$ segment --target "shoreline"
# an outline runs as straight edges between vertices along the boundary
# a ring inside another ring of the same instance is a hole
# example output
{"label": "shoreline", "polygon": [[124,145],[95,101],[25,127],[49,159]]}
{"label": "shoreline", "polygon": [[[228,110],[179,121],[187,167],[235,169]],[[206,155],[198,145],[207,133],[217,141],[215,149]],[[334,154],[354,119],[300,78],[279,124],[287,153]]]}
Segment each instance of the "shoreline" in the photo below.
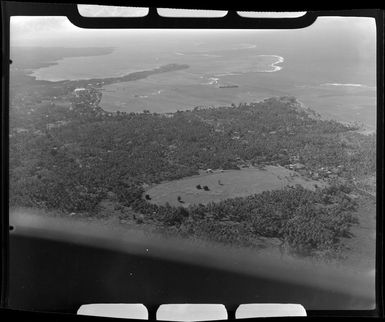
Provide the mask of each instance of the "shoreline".
{"label": "shoreline", "polygon": [[[112,75],[105,77],[98,77],[80,78],[78,77],[70,79],[71,78],[43,78],[39,77],[38,72],[39,70],[51,67],[52,66],[58,65],[60,61],[69,58],[75,58],[90,57],[108,55],[112,53],[115,48],[105,47],[111,50],[110,52],[106,53],[98,53],[91,55],[68,56],[64,56],[55,60],[43,62],[41,66],[29,70],[26,75],[33,78],[37,81],[42,82],[58,83],[63,82],[72,82],[91,81],[95,79],[105,79],[123,77],[129,74],[138,72],[147,71],[147,69],[141,69],[130,71],[127,73],[121,73],[117,75]],[[276,61],[267,65],[273,69],[271,70],[258,70],[254,72],[261,73],[259,72],[266,73],[281,71],[284,67],[276,65],[285,62],[283,56],[275,55],[262,54],[255,57],[275,57]],[[226,76],[237,75],[244,74],[241,72],[226,72],[213,75],[213,77],[219,77]],[[154,69],[160,68],[165,65],[160,65],[153,68]],[[174,54],[181,55],[187,55],[183,53],[178,52]]]}
{"label": "shoreline", "polygon": [[[67,81],[65,80],[58,80],[54,81],[46,79],[42,79],[38,77],[35,73],[42,69],[48,68],[59,64],[60,61],[71,58],[83,58],[90,57],[105,56],[109,55],[115,51],[117,47],[113,47],[80,47],[76,49],[81,50],[88,52],[87,53],[69,54],[62,54],[58,57],[54,55],[51,59],[41,61],[31,68],[19,67],[24,71],[26,75],[32,78],[37,81],[44,82],[54,82]],[[44,47],[34,47],[12,46],[11,51],[27,49],[39,49],[44,50]],[[17,65],[10,68],[19,68]],[[93,53],[88,51],[93,50]],[[58,49],[62,47],[57,47]]]}
{"label": "shoreline", "polygon": [[102,85],[102,87],[116,83],[134,81],[145,78],[154,74],[176,71],[189,68],[190,66],[186,64],[182,64],[170,63],[171,64],[160,65],[154,68],[150,69],[144,69],[117,76],[112,77],[96,78],[72,80],[49,81],[47,80],[38,80],[33,76],[29,76],[33,78],[38,82],[53,84],[61,84],[72,85],[76,88],[77,87],[83,87],[98,86]]}
{"label": "shoreline", "polygon": [[[318,112],[312,109],[307,106],[296,97],[295,96],[296,101],[299,105],[304,111],[310,111],[315,113],[317,119],[324,121],[333,121],[349,126],[357,126],[360,128],[353,131],[364,135],[371,135],[376,134],[376,130],[367,124],[357,124],[356,122],[339,120],[335,118],[329,118],[322,115]],[[216,106],[212,105],[201,105],[199,106],[191,107],[187,107],[183,110],[171,111],[158,112],[150,110],[150,114],[154,114],[161,115],[165,117],[173,117],[175,113],[179,111],[184,112],[190,112],[196,109],[209,109],[228,108],[232,105],[220,105]],[[259,100],[247,102],[250,104],[256,104],[261,103],[269,99],[280,99],[285,97],[279,96],[268,96]],[[116,111],[110,111],[101,106],[102,109],[107,113],[116,113]],[[216,84],[210,83],[211,84],[206,83],[204,84],[210,85],[214,85],[218,84],[217,78],[215,78]],[[145,114],[141,111],[139,112],[132,112],[138,114]],[[106,91],[104,85],[101,89],[101,91]]]}
{"label": "shoreline", "polygon": [[305,110],[309,110],[313,111],[318,114],[317,115],[318,119],[323,120],[330,120],[335,121],[344,125],[350,126],[353,127],[360,127],[356,130],[353,131],[363,135],[371,135],[376,134],[376,129],[369,125],[361,122],[355,121],[344,121],[336,119],[331,119],[322,115],[318,112],[315,111],[308,107],[302,102],[298,99],[296,97],[296,100],[299,104],[301,108]]}
{"label": "shoreline", "polygon": [[[106,91],[106,86],[116,83],[138,80],[155,74],[189,68],[189,66],[185,64],[180,64],[172,64],[161,65],[151,69],[132,71],[126,74],[121,73],[120,75],[112,77],[98,78],[92,78],[73,80],[48,80],[38,79],[33,73],[41,68],[31,70],[31,69],[22,68],[25,75],[42,84],[63,84],[75,87],[89,87],[89,85],[99,87],[101,92]],[[356,122],[339,120],[335,118],[330,118],[321,116],[321,119],[326,120],[333,120],[343,124],[357,126],[360,128],[354,131],[363,135],[371,135],[376,133],[376,129],[372,126],[367,124],[356,124]],[[282,70],[283,66],[277,66],[285,61],[283,57],[278,55],[256,55],[261,57],[265,56],[274,57],[275,61],[269,65],[273,70],[258,71],[261,72],[274,72]],[[43,63],[42,68],[45,68],[56,64],[62,59],[74,57],[83,57],[107,55],[113,52],[113,48],[104,48],[111,51],[108,53],[97,53],[93,55],[65,56],[56,60],[48,61]],[[215,74],[208,78],[208,83],[204,83],[205,85],[218,86],[220,81],[220,77],[224,77],[234,75],[239,75],[239,73],[231,72],[226,72],[228,73]],[[344,84],[340,83],[324,83],[320,86],[347,87],[369,87],[368,85],[349,83]],[[177,111],[157,112],[152,110],[151,113],[167,115],[172,115]],[[220,105],[216,106],[208,105],[204,105],[199,108],[214,108],[227,107],[230,105]],[[306,110],[310,109],[296,98],[301,107]],[[266,99],[272,97],[270,96],[257,101],[250,101],[250,103],[257,103],[262,102]],[[104,111],[108,113],[115,113],[115,111],[110,111],[101,106]],[[188,107],[183,111],[192,111],[195,107]],[[280,96],[272,96],[276,98]],[[143,112],[135,112],[139,113]]]}

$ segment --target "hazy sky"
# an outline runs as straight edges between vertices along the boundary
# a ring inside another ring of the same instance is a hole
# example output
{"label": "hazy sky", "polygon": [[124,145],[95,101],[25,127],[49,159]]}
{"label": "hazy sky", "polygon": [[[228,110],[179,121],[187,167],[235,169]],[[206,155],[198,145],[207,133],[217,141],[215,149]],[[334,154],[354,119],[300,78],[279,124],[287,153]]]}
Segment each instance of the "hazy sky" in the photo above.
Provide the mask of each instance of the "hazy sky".
{"label": "hazy sky", "polygon": [[[65,17],[32,17],[19,16],[11,18],[11,45],[19,46],[108,46],[113,45],[120,41],[121,34],[127,34],[127,30],[96,30],[79,28],[75,26]],[[350,36],[363,43],[373,40],[375,33],[375,22],[373,18],[341,17],[321,17],[312,25],[300,31],[305,31],[309,36],[316,35],[321,38],[330,37],[336,38],[340,35],[344,37]],[[136,34],[140,35],[152,33],[153,34],[165,33],[164,31],[146,30],[142,30],[134,32],[131,30],[128,32],[132,35]],[[294,32],[298,35],[298,30],[290,30],[284,31],[276,30],[274,31],[264,30],[257,31],[261,33],[271,32],[285,34]],[[185,30],[181,32],[185,34],[198,33],[207,33],[207,30]],[[222,30],[221,33],[229,33],[229,30]],[[179,33],[172,29],[172,33]]]}
{"label": "hazy sky", "polygon": [[352,17],[320,17],[310,26],[302,29],[286,30],[235,30],[151,29],[85,29],[74,26],[66,17],[18,17],[11,17],[11,46],[75,47],[122,47],[126,46],[144,50],[166,50],[183,51],[196,50],[191,46],[195,43],[205,43],[206,50],[214,50],[237,44],[255,44],[262,53],[266,53],[280,55],[286,58],[293,57],[301,57],[304,61],[310,59],[320,66],[325,66],[325,61],[331,69],[330,61],[334,64],[348,62],[362,66],[375,66],[376,60],[376,27],[374,18]]}

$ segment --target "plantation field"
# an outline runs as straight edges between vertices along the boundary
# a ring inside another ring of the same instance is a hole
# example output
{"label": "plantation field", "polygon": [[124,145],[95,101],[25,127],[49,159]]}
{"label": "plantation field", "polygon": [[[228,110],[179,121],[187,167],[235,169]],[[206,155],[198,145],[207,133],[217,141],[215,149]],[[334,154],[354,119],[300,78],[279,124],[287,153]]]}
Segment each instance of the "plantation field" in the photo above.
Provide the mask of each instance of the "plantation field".
{"label": "plantation field", "polygon": [[[297,183],[307,189],[315,190],[316,186],[321,187],[326,187],[325,182],[312,180],[306,178],[293,171],[277,166],[267,166],[263,169],[253,168],[244,168],[240,170],[236,170],[214,171],[214,173],[203,173],[199,175],[163,183],[154,186],[148,189],[145,193],[151,197],[150,202],[160,205],[168,203],[173,206],[187,206],[193,204],[206,204],[212,202],[218,202],[226,199],[251,195],[260,193],[267,190],[281,189],[286,186],[295,186]],[[198,189],[197,184],[202,187],[207,186],[209,190]],[[177,200],[180,195],[180,201]]]}

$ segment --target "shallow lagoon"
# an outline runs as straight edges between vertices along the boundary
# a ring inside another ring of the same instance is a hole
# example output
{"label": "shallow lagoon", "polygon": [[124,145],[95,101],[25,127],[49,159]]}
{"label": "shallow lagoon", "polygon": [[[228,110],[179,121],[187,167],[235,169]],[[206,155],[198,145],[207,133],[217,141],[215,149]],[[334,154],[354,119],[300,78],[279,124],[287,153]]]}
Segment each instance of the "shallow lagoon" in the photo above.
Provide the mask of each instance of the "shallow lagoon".
{"label": "shallow lagoon", "polygon": [[39,79],[53,80],[68,79],[84,79],[98,77],[121,76],[135,71],[152,69],[162,65],[173,63],[190,65],[189,69],[169,73],[154,75],[137,81],[117,83],[105,86],[101,103],[102,108],[109,111],[141,112],[146,109],[152,112],[162,113],[188,109],[198,106],[221,106],[246,102],[254,102],[271,96],[296,96],[299,100],[325,117],[351,122],[362,122],[372,129],[376,128],[376,90],[373,81],[374,70],[372,66],[358,65],[352,60],[327,60],[320,62],[318,58],[299,53],[293,54],[286,49],[264,50],[252,44],[227,43],[216,49],[208,43],[191,43],[182,50],[178,44],[165,44],[160,48],[153,49],[147,44],[136,48],[129,46],[116,48],[109,55],[65,58],[53,65],[35,70],[32,74]]}

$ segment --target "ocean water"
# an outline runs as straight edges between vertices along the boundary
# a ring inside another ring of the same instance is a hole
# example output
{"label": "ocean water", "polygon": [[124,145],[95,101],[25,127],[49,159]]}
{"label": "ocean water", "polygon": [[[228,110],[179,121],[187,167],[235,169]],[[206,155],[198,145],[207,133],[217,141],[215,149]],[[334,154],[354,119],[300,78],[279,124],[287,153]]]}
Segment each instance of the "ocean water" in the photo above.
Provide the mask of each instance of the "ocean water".
{"label": "ocean water", "polygon": [[116,45],[112,53],[106,55],[65,58],[58,61],[53,65],[35,70],[31,74],[37,78],[52,81],[97,78],[123,75],[136,71],[150,69],[170,63],[189,64],[189,68],[185,70],[155,75],[138,81],[112,84],[105,87],[101,104],[104,109],[111,111],[139,112],[147,109],[153,112],[171,112],[201,106],[221,106],[233,103],[258,101],[267,97],[288,95],[295,96],[306,105],[326,117],[349,122],[360,122],[373,129],[376,127],[376,81],[375,42],[369,46],[349,33],[336,36],[330,33],[312,32],[306,30],[259,33],[247,31],[210,34],[196,34],[188,33],[188,37],[183,37],[183,33],[152,36],[149,34],[141,39],[122,41]]}

